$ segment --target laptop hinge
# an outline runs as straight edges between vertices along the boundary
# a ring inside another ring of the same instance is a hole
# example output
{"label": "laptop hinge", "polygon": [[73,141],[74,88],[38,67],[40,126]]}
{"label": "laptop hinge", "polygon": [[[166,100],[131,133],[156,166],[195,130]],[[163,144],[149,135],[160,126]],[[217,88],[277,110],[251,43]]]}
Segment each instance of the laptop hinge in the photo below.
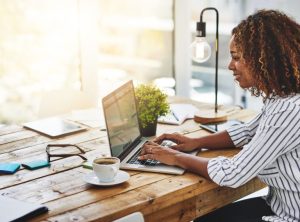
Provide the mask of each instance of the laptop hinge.
{"label": "laptop hinge", "polygon": [[130,144],[130,148],[125,149],[125,151],[121,153],[118,157],[121,161],[126,158],[133,149],[132,148],[132,147],[136,147],[141,141],[141,137],[138,137],[134,142]]}

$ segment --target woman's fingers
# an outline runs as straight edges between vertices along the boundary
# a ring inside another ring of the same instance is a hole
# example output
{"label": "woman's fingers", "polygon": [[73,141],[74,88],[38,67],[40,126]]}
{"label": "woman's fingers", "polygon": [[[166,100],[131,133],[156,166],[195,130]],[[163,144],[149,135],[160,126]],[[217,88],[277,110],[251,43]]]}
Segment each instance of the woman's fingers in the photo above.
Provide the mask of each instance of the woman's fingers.
{"label": "woman's fingers", "polygon": [[180,134],[176,133],[172,133],[174,134],[163,134],[160,136],[154,139],[153,142],[159,143],[159,144],[164,140],[170,140],[174,142],[177,141],[178,135]]}
{"label": "woman's fingers", "polygon": [[162,135],[154,139],[153,142],[160,143],[162,142],[160,141],[162,141],[167,138],[165,137],[168,137],[168,134],[162,134]]}
{"label": "woman's fingers", "polygon": [[139,160],[143,160],[150,159],[155,160],[155,155],[153,154],[146,154],[138,157]]}
{"label": "woman's fingers", "polygon": [[139,155],[138,159],[143,160],[147,159],[151,159],[155,160],[155,155],[154,155],[156,147],[155,147],[152,145],[145,145],[142,151],[141,152],[140,157]]}
{"label": "woman's fingers", "polygon": [[140,160],[151,159],[156,160],[155,155],[158,155],[156,154],[164,148],[158,145],[158,144],[151,141],[150,141],[148,142],[144,145],[139,157]]}
{"label": "woman's fingers", "polygon": [[144,145],[150,146],[151,145],[155,146],[159,146],[159,144],[153,141],[149,141]]}
{"label": "woman's fingers", "polygon": [[146,143],[145,143],[141,151],[140,155],[144,155],[147,154],[152,153],[152,151],[153,147],[158,146],[158,144],[151,141],[150,141]]}
{"label": "woman's fingers", "polygon": [[145,152],[143,155],[139,156],[139,160],[145,160],[149,159],[156,160],[162,163],[169,165],[174,165],[176,164],[176,160],[175,156],[180,152],[177,151],[169,148],[158,146],[149,145],[147,146],[149,147],[145,148]]}
{"label": "woman's fingers", "polygon": [[184,146],[182,145],[174,145],[169,148],[171,148],[175,150],[181,151],[183,147],[184,149]]}

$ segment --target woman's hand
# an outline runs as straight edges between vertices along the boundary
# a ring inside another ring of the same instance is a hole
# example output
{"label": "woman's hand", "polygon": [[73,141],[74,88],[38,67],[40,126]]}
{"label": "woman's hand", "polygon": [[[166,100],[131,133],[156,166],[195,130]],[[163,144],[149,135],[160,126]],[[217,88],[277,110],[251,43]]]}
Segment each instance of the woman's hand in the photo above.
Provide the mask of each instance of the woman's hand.
{"label": "woman's hand", "polygon": [[176,165],[176,157],[183,153],[178,151],[171,148],[160,146],[159,144],[149,141],[151,142],[147,142],[143,147],[139,157],[139,160],[145,160],[150,159],[157,160],[162,163],[169,165]]}
{"label": "woman's hand", "polygon": [[180,134],[176,133],[172,134],[163,134],[160,136],[154,139],[153,142],[159,144],[164,140],[170,140],[177,144],[178,145],[175,145],[171,146],[172,149],[180,151],[187,152],[192,151],[200,147],[200,145],[197,139],[193,138],[190,138]]}
{"label": "woman's hand", "polygon": [[180,167],[184,169],[187,169],[191,171],[201,175],[207,178],[207,179],[211,179],[210,178],[207,171],[207,166],[209,159],[201,157],[195,156],[178,151],[171,148],[161,146],[158,144],[150,141],[143,146],[141,153],[139,157],[139,160],[143,160],[152,159],[168,165],[175,165]]}

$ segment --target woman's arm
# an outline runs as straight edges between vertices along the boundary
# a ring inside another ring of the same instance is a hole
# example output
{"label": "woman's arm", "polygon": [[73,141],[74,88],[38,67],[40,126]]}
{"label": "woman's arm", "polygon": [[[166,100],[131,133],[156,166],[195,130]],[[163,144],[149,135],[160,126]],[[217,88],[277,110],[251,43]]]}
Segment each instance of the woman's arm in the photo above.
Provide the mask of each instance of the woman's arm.
{"label": "woman's arm", "polygon": [[207,166],[210,159],[211,158],[207,158],[196,156],[195,156],[183,153],[180,153],[176,158],[176,165],[184,169],[186,169],[190,171],[200,175],[206,178],[207,179],[211,180],[208,173]]}
{"label": "woman's arm", "polygon": [[[201,175],[209,179],[207,167],[210,160],[209,158],[198,157],[184,153],[178,151],[192,151],[192,150],[204,148],[212,150],[221,149],[231,148],[235,147],[235,145],[227,131],[220,132],[198,138],[191,138],[178,134],[164,134],[158,137],[152,142],[147,143],[144,147],[139,158],[139,159],[143,160],[148,159],[154,159],[158,160],[163,163],[170,165],[176,165],[183,168]],[[252,136],[247,135],[257,128],[257,123],[259,118],[255,118],[249,126],[243,125],[235,127],[231,130],[231,132],[237,140],[244,140]],[[178,144],[169,148],[161,147],[159,144],[164,140],[171,140]],[[244,130],[245,126],[247,129],[252,128],[253,130]],[[249,133],[244,133],[246,131]]]}
{"label": "woman's arm", "polygon": [[230,148],[234,148],[235,146],[229,135],[227,131],[222,131],[206,136],[205,136],[198,138],[199,147],[202,148],[211,149],[209,150],[219,149]]}

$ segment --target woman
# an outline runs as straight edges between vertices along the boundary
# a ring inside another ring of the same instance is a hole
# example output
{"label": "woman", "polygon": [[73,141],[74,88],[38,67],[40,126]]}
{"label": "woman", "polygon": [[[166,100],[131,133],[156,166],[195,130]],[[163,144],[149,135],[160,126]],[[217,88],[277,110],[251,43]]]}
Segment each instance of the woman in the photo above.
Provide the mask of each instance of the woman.
{"label": "woman", "polygon": [[[300,26],[285,14],[271,10],[261,10],[250,16],[233,29],[230,45],[231,60],[228,67],[232,71],[236,80],[242,88],[247,89],[255,96],[262,96],[264,100],[264,105],[260,113],[253,120],[248,123],[232,127],[228,130],[199,138],[190,138],[177,134],[164,134],[144,146],[140,159],[155,159],[166,164],[179,166],[210,179],[220,186],[239,187],[256,176],[269,186],[268,196],[263,200],[259,198],[237,202],[229,205],[203,217],[196,220],[199,221],[280,221],[300,221],[300,88]],[[239,153],[231,158],[224,157],[206,158],[192,156],[180,151],[189,151],[203,148],[212,149],[229,148],[231,147],[244,147]],[[159,145],[165,139],[174,141],[178,144],[170,148],[164,148]]]}

